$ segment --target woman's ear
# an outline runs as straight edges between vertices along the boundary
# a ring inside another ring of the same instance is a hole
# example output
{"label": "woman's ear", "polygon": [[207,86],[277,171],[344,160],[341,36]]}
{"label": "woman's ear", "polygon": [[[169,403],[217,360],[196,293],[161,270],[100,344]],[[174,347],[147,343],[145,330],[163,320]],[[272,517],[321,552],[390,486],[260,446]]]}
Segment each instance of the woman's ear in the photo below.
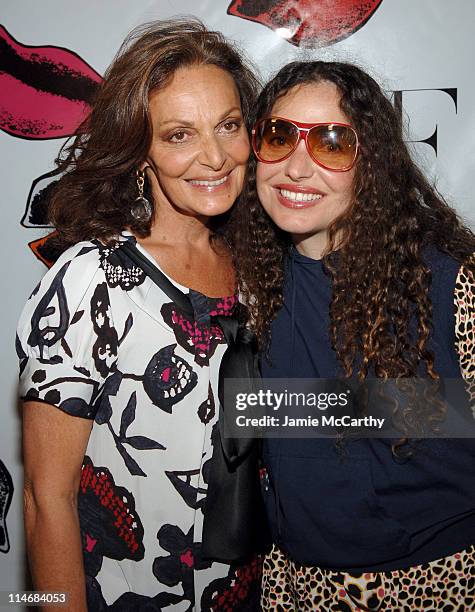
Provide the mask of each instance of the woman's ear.
{"label": "woman's ear", "polygon": [[150,168],[150,164],[148,160],[149,159],[146,159],[138,165],[138,169],[143,172],[148,168]]}
{"label": "woman's ear", "polygon": [[157,182],[157,178],[152,164],[151,164],[146,160],[139,166],[141,171],[143,172],[146,178],[147,179],[151,182],[150,184],[154,183],[152,182]]}
{"label": "woman's ear", "polygon": [[157,192],[155,191],[161,192],[159,181],[154,168],[153,164],[146,160],[140,164],[138,168],[142,172],[151,192]]}

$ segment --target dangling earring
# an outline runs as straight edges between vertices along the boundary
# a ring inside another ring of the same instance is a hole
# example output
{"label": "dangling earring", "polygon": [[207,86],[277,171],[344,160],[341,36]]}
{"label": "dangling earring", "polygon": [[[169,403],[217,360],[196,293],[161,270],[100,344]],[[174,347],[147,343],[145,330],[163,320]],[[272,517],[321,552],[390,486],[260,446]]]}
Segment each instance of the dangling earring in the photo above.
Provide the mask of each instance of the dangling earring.
{"label": "dangling earring", "polygon": [[137,169],[136,174],[136,180],[138,191],[138,195],[131,207],[131,214],[137,221],[148,222],[152,216],[153,211],[152,206],[148,199],[143,196],[144,190],[145,175],[143,170]]}

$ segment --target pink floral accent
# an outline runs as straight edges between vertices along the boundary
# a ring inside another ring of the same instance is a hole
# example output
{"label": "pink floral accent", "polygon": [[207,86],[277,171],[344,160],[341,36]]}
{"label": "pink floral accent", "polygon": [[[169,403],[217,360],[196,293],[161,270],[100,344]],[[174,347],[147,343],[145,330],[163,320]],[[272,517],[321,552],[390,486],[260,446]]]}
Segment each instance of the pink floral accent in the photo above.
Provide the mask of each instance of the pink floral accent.
{"label": "pink floral accent", "polygon": [[215,308],[210,311],[210,316],[226,316],[231,314],[237,302],[237,296],[233,295],[231,296],[227,296],[216,300]]}
{"label": "pink floral accent", "polygon": [[92,552],[97,542],[97,540],[88,535],[90,534],[86,534],[86,549],[88,553]]}
{"label": "pink floral accent", "polygon": [[205,355],[208,351],[212,340],[222,340],[223,334],[219,326],[212,326],[209,328],[203,328],[195,321],[192,322],[181,314],[173,310],[172,319],[172,323],[180,327],[183,332],[189,337],[190,346],[194,346],[199,352]]}
{"label": "pink floral accent", "polygon": [[192,553],[191,550],[187,550],[186,552],[180,555],[180,561],[186,565],[190,568],[193,567],[194,562],[194,558]]}

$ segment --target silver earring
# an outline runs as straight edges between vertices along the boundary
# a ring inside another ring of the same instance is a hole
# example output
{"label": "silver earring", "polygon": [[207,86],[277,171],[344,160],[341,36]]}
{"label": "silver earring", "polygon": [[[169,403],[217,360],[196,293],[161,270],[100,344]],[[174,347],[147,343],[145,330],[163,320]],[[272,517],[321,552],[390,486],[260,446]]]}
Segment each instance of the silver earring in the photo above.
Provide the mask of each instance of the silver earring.
{"label": "silver earring", "polygon": [[133,203],[130,211],[132,216],[138,221],[146,222],[151,219],[153,211],[152,206],[148,199],[143,196],[144,190],[145,175],[143,170],[137,169],[136,174],[136,180],[138,191],[138,196]]}

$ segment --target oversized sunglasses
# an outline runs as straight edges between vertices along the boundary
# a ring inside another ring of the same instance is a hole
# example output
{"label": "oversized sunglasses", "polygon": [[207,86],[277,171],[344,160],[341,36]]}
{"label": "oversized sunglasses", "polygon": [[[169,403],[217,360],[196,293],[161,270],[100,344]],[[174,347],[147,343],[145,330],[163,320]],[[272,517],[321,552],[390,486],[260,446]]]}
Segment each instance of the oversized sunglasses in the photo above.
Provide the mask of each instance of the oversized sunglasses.
{"label": "oversized sunglasses", "polygon": [[252,129],[252,144],[254,152],[259,161],[266,163],[275,163],[287,159],[295,150],[299,143],[303,139],[310,157],[319,165],[326,169],[338,172],[348,171],[353,167],[358,153],[358,138],[354,129],[349,125],[341,123],[303,123],[278,117],[272,117],[259,120]]}

